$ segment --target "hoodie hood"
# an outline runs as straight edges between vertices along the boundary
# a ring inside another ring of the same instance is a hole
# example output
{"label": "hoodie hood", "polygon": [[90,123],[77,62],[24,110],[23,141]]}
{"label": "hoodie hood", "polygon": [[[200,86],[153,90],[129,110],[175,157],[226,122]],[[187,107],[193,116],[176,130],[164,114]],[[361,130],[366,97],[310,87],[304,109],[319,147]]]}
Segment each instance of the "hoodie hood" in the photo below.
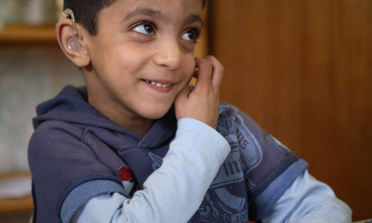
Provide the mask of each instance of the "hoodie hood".
{"label": "hoodie hood", "polygon": [[108,131],[129,137],[131,141],[138,145],[136,147],[151,148],[155,148],[167,142],[175,136],[175,132],[177,128],[177,122],[173,106],[168,113],[157,121],[145,137],[142,137],[135,133],[125,129],[119,126],[114,123],[88,103],[88,93],[86,87],[81,87],[75,88],[74,86],[68,85],[54,98],[38,105],[36,109],[37,117],[33,119],[33,125],[35,130],[44,122],[53,120],[54,121],[61,121],[69,123],[79,127],[87,129],[92,131],[98,135],[100,135],[100,130]]}

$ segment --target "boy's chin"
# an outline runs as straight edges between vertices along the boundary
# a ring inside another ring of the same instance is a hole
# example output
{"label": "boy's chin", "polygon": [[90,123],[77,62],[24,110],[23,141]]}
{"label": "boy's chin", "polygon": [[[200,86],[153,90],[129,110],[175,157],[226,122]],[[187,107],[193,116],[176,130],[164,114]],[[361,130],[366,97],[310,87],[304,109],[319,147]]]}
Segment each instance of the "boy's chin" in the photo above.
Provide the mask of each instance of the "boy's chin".
{"label": "boy's chin", "polygon": [[166,113],[167,115],[167,113],[171,107],[171,105],[169,108],[165,108],[160,110],[158,109],[154,110],[150,110],[150,109],[147,111],[141,112],[141,114],[138,114],[141,116],[146,119],[152,120],[156,120],[162,118]]}

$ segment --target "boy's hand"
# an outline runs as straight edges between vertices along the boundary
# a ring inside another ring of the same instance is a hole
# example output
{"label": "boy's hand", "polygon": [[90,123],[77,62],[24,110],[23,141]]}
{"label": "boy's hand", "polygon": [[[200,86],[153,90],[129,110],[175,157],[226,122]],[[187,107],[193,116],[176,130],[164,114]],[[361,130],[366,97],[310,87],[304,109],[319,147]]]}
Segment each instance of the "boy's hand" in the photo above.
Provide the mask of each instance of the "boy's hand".
{"label": "boy's hand", "polygon": [[219,115],[219,103],[220,87],[224,72],[224,68],[214,56],[208,56],[203,58],[195,58],[197,71],[196,69],[193,76],[197,79],[194,91],[188,85],[178,94],[174,102],[177,120],[184,118],[192,118],[200,121],[216,129]]}

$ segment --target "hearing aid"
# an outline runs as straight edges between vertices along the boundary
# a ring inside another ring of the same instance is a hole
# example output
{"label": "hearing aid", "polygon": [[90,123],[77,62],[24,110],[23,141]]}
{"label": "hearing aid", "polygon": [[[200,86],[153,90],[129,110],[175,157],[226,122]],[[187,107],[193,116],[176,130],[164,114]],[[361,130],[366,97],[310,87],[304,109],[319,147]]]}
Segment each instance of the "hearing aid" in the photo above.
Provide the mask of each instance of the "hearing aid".
{"label": "hearing aid", "polygon": [[70,9],[65,9],[63,13],[66,18],[70,18],[74,24],[72,30],[72,37],[68,42],[68,48],[73,51],[78,52],[82,54],[87,54],[87,50],[83,47],[82,42],[78,34],[76,24],[76,20],[73,11]]}

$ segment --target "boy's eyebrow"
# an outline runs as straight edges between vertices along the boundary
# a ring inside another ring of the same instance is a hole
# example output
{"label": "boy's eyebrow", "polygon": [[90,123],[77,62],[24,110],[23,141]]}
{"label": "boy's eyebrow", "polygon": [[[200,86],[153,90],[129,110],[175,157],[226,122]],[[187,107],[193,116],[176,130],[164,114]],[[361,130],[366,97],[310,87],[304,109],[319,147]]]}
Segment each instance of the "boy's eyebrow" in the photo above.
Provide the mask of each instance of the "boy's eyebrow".
{"label": "boy's eyebrow", "polygon": [[203,28],[203,21],[200,15],[196,14],[190,14],[184,21],[185,24],[190,23],[199,22]]}
{"label": "boy's eyebrow", "polygon": [[137,8],[136,10],[131,12],[126,16],[125,20],[130,19],[138,15],[147,15],[156,18],[162,18],[164,17],[160,11],[151,9],[149,8]]}
{"label": "boy's eyebrow", "polygon": [[[128,20],[139,15],[145,15],[156,18],[156,19],[169,20],[168,16],[165,15],[160,12],[160,11],[148,8],[137,8],[136,10],[131,12],[126,16],[124,21],[127,20]],[[203,21],[200,15],[196,14],[190,14],[184,21],[185,24],[189,23],[200,22],[203,27]]]}

